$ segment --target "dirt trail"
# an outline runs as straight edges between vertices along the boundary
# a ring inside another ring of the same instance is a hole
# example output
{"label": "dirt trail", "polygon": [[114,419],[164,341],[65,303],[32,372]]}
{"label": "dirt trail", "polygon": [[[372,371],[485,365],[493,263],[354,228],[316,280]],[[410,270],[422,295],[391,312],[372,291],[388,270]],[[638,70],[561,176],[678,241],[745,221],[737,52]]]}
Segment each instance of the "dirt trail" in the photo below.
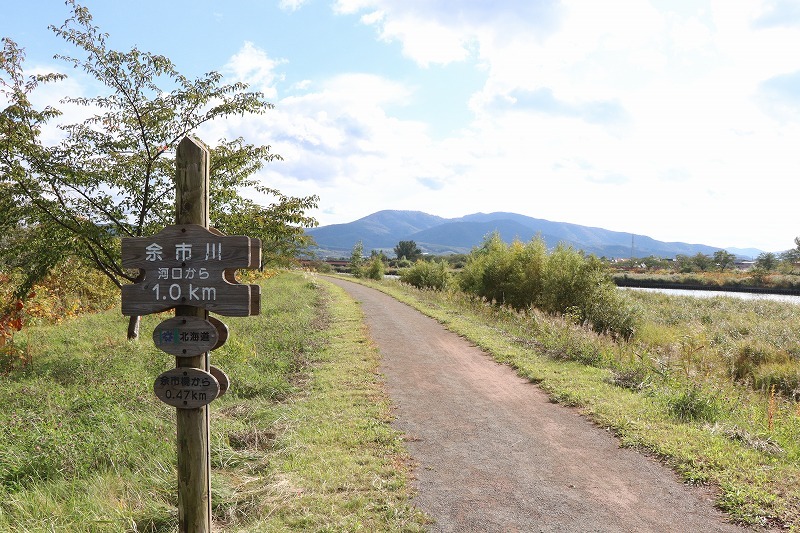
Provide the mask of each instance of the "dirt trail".
{"label": "dirt trail", "polygon": [[362,305],[370,335],[382,353],[381,372],[385,375],[388,393],[396,409],[395,427],[407,434],[409,450],[416,462],[416,504],[436,520],[430,531],[453,532],[531,531],[608,532],[680,532],[745,531],[727,522],[725,515],[714,508],[711,492],[682,484],[673,472],[652,459],[620,446],[613,436],[581,417],[575,410],[553,404],[538,387],[517,376],[510,368],[494,363],[488,355],[428,317],[378,291],[345,281],[325,278],[342,287]]}

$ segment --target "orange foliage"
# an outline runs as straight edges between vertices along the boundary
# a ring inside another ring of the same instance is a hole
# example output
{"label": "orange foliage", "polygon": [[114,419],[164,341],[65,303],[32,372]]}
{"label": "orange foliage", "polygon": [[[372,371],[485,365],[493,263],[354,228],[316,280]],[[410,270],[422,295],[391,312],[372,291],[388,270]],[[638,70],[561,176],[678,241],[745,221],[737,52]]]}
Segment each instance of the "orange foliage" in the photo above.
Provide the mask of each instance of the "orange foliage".
{"label": "orange foliage", "polygon": [[118,301],[118,290],[103,276],[97,272],[83,268],[73,262],[69,261],[63,265],[55,269],[23,299],[14,299],[15,281],[13,274],[0,272],[0,372],[6,373],[20,366],[25,367],[30,361],[27,348],[14,345],[14,334],[23,328],[33,324],[48,323],[57,323],[66,318],[111,307]]}
{"label": "orange foliage", "polygon": [[[14,344],[14,334],[22,329],[23,325],[23,318],[24,304],[22,300],[16,299],[1,308],[0,315],[0,372],[6,373],[20,365],[25,366],[29,363],[29,359],[28,354],[18,348]],[[0,279],[3,289],[0,295],[4,302],[10,295],[10,278],[4,275],[0,275]]]}

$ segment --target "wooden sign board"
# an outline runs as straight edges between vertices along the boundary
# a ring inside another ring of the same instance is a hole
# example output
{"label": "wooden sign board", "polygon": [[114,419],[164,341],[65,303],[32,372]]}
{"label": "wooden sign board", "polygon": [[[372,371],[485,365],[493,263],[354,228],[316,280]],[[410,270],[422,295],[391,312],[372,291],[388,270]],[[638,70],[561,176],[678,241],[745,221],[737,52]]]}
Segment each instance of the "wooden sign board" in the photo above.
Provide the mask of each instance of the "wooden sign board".
{"label": "wooden sign board", "polygon": [[190,409],[201,407],[207,405],[220,395],[220,384],[212,374],[201,369],[188,367],[179,367],[164,372],[157,377],[154,384],[154,391],[157,397],[167,404],[177,408]]}
{"label": "wooden sign board", "polygon": [[227,340],[229,335],[229,331],[227,325],[215,317],[209,316],[207,319],[215,328],[217,332],[217,343],[209,350],[213,351],[225,344]]}
{"label": "wooden sign board", "polygon": [[154,330],[153,335],[154,344],[160,349],[170,354],[180,357],[192,357],[208,352],[217,347],[219,337],[217,328],[211,322],[195,316],[178,316],[161,322]]}
{"label": "wooden sign board", "polygon": [[255,285],[240,284],[234,279],[233,270],[241,268],[252,268],[257,263],[260,267],[261,241],[243,236],[224,236],[198,225],[187,224],[166,227],[157,234],[149,237],[122,238],[122,266],[126,268],[140,268],[140,281],[122,287],[122,314],[129,316],[139,316],[158,312],[182,305],[199,307],[218,314],[229,316],[249,316],[260,311],[260,289],[255,289]]}
{"label": "wooden sign board", "polygon": [[226,373],[217,367],[210,364],[209,371],[217,380],[220,386],[220,391],[218,397],[222,396],[226,393],[229,388],[230,384],[230,380]]}

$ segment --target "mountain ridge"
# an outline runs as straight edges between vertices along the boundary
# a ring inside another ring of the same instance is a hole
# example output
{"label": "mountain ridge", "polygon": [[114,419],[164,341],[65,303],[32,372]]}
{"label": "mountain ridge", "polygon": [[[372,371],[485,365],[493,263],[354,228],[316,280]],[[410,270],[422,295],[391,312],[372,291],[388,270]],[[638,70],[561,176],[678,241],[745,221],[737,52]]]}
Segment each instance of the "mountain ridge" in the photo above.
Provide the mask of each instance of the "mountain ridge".
{"label": "mountain ridge", "polygon": [[475,213],[456,218],[448,219],[419,211],[381,210],[351,222],[317,227],[305,231],[317,242],[316,254],[339,257],[348,256],[356,242],[361,241],[365,251],[381,250],[392,256],[393,248],[402,240],[414,240],[422,251],[431,254],[467,253],[482,242],[485,236],[496,230],[507,243],[516,238],[526,243],[539,234],[550,248],[562,243],[595,255],[609,257],[641,257],[654,256],[670,258],[680,255],[712,254],[723,249],[745,258],[753,258],[762,251],[754,248],[726,248],[701,244],[659,241],[647,236],[564,222],[557,222],[509,212]]}

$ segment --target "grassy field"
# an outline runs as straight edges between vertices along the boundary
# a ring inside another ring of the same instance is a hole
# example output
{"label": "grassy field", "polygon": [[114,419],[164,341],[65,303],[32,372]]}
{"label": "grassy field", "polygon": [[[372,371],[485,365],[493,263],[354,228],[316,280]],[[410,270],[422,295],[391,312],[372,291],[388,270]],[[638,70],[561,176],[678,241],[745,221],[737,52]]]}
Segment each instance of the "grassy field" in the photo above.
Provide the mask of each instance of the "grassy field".
{"label": "grassy field", "polygon": [[[388,405],[377,371],[377,352],[365,337],[359,309],[338,289],[298,274],[283,274],[263,282],[261,316],[224,319],[231,331],[227,344],[212,354],[212,361],[232,378],[231,391],[211,404],[212,494],[215,531],[422,531],[426,518],[409,505],[408,462],[401,435],[390,428]],[[157,323],[170,315],[144,317],[141,342],[124,341],[127,320],[117,310],[64,321],[59,325],[28,328],[17,334],[15,344],[29,354],[31,365],[3,375],[0,388],[0,532],[68,531],[73,532],[174,531],[177,525],[174,409],[156,400],[151,387],[157,374],[174,366],[174,358],[156,349],[148,337]]]}
{"label": "grassy field", "polygon": [[578,407],[598,424],[615,432],[624,446],[636,447],[660,457],[689,483],[708,484],[719,488],[718,505],[740,523],[800,531],[800,407],[798,403],[800,306],[769,301],[748,301],[722,297],[702,299],[635,292],[629,295],[642,310],[642,328],[627,342],[596,334],[565,317],[554,317],[537,312],[517,313],[501,307],[490,306],[457,292],[420,291],[389,280],[381,282],[366,282],[423,311],[494,355],[497,360],[515,367],[520,374],[539,384],[556,402]]}
{"label": "grassy field", "polygon": [[[518,313],[484,304],[457,293],[415,290],[392,281],[370,284],[422,310],[490,352],[548,391],[554,401],[574,406],[618,435],[622,443],[657,455],[689,481],[719,487],[718,505],[742,523],[800,529],[800,409],[797,402],[800,307],[772,302],[682,298],[642,293],[631,293],[644,321],[632,339],[621,342],[592,332],[571,320],[535,312]],[[359,308],[337,288],[312,275],[285,273],[263,282],[262,316],[224,319],[232,331],[228,343],[211,357],[232,378],[231,392],[212,403],[212,478],[215,527],[220,531],[422,531],[427,519],[410,505],[409,462],[401,435],[391,429],[389,407],[377,371],[378,354],[366,337]],[[166,315],[145,317],[141,342],[125,342],[126,319],[113,311],[66,320],[56,326],[29,327],[16,335],[15,345],[30,357],[30,366],[2,374],[0,385],[0,531],[175,531],[176,521],[174,409],[158,401],[151,390],[155,376],[174,365],[173,358],[157,350],[147,336]]]}

